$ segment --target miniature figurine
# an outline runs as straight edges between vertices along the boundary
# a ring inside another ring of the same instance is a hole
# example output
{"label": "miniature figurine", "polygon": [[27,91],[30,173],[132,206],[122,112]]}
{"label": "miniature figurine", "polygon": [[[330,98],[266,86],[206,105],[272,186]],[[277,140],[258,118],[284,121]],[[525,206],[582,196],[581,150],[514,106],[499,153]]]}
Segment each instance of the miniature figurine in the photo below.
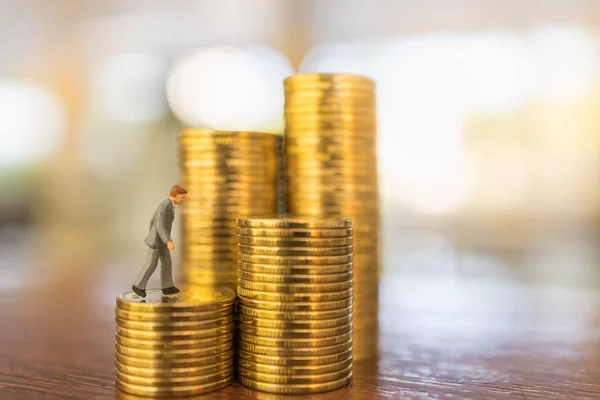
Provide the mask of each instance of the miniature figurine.
{"label": "miniature figurine", "polygon": [[175,214],[175,206],[183,204],[187,191],[182,187],[176,184],[171,188],[169,198],[161,202],[157,208],[150,222],[149,232],[144,242],[150,247],[147,254],[147,259],[134,284],[131,289],[138,295],[142,297],[146,297],[146,286],[149,279],[157,267],[159,258],[161,262],[161,287],[162,293],[168,295],[181,292],[174,286],[172,274],[172,264],[169,250],[174,250],[175,246],[170,236],[172,226]]}

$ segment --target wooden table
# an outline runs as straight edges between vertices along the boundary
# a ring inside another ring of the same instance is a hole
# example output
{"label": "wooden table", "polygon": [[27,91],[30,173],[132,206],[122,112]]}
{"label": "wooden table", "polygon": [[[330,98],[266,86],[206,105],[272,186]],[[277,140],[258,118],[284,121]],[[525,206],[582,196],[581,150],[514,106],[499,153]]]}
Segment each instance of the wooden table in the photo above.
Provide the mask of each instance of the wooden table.
{"label": "wooden table", "polygon": [[[299,398],[330,399],[375,399],[379,398],[410,399],[444,398],[461,399],[600,399],[600,301],[595,288],[583,289],[577,286],[543,285],[487,276],[466,277],[459,274],[434,272],[385,274],[381,284],[381,346],[379,358],[356,363],[353,386],[330,393]],[[29,282],[22,281],[2,290],[0,298],[0,399],[91,399],[132,398],[115,391],[113,371],[114,337],[114,298],[130,286],[117,262],[100,267],[77,270],[59,278],[50,273],[39,273]],[[235,384],[223,390],[203,397],[213,399],[275,399],[284,397],[255,392]],[[4,259],[1,271],[14,273],[25,266]]]}

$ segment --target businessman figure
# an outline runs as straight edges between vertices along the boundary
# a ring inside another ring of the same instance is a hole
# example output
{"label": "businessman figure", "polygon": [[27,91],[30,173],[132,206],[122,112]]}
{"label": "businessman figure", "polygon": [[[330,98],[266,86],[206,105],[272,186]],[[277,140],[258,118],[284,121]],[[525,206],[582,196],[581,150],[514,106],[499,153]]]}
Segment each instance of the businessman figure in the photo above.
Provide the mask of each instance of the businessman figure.
{"label": "businessman figure", "polygon": [[157,267],[159,258],[161,262],[161,289],[163,294],[175,294],[180,292],[173,284],[171,257],[169,251],[175,250],[175,246],[170,236],[175,214],[175,205],[180,205],[184,202],[187,191],[179,185],[174,185],[171,189],[169,197],[160,203],[153,216],[150,222],[149,229],[145,242],[149,247],[147,259],[132,288],[135,293],[142,297],[146,297],[146,286],[149,279]]}

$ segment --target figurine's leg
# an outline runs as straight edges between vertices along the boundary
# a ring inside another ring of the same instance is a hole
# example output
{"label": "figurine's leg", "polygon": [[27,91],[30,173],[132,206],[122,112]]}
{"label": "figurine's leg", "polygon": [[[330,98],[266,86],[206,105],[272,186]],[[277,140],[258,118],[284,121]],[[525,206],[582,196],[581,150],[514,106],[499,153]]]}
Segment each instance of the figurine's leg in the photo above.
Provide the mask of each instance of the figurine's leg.
{"label": "figurine's leg", "polygon": [[140,289],[145,290],[148,281],[151,276],[155,270],[158,264],[159,254],[159,249],[151,248],[149,247],[146,261],[136,280],[134,285]]}
{"label": "figurine's leg", "polygon": [[160,248],[161,274],[161,288],[163,289],[170,288],[174,286],[172,274],[172,263],[171,259],[170,250],[165,246]]}

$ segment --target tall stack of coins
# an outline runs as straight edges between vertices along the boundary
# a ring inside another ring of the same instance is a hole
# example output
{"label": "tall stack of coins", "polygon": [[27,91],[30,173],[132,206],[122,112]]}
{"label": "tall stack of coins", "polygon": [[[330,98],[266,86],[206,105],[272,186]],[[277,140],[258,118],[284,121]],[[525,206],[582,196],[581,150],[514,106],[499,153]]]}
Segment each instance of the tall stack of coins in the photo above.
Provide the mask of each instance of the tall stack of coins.
{"label": "tall stack of coins", "polygon": [[147,397],[182,396],[202,394],[225,387],[234,379],[234,358],[233,337],[235,325],[233,311],[235,293],[231,288],[183,291],[177,295],[165,296],[157,289],[147,290],[147,298],[142,298],[131,292],[127,292],[118,297],[116,303],[116,386],[124,392]]}
{"label": "tall stack of coins", "polygon": [[354,279],[355,361],[377,355],[378,343],[378,318],[379,244],[380,213],[377,174],[375,90],[375,83],[368,78],[342,74],[298,74],[284,80],[286,131],[285,141],[288,212],[293,214],[326,217],[351,218],[354,229],[354,248],[355,260]]}
{"label": "tall stack of coins", "polygon": [[234,290],[237,283],[237,244],[235,217],[242,215],[262,215],[276,212],[278,207],[277,198],[277,190],[279,155],[282,137],[266,133],[227,131],[217,131],[206,129],[184,129],[180,135],[180,173],[182,186],[188,190],[185,203],[182,208],[183,247],[182,266],[185,281],[191,285],[230,284]]}
{"label": "tall stack of coins", "polygon": [[253,389],[275,393],[313,393],[333,390],[349,384],[352,379],[352,341],[353,265],[352,230],[350,220],[328,219],[319,220],[283,218],[238,218],[237,223],[239,236],[238,325],[239,331],[238,354],[238,377],[241,384]]}

